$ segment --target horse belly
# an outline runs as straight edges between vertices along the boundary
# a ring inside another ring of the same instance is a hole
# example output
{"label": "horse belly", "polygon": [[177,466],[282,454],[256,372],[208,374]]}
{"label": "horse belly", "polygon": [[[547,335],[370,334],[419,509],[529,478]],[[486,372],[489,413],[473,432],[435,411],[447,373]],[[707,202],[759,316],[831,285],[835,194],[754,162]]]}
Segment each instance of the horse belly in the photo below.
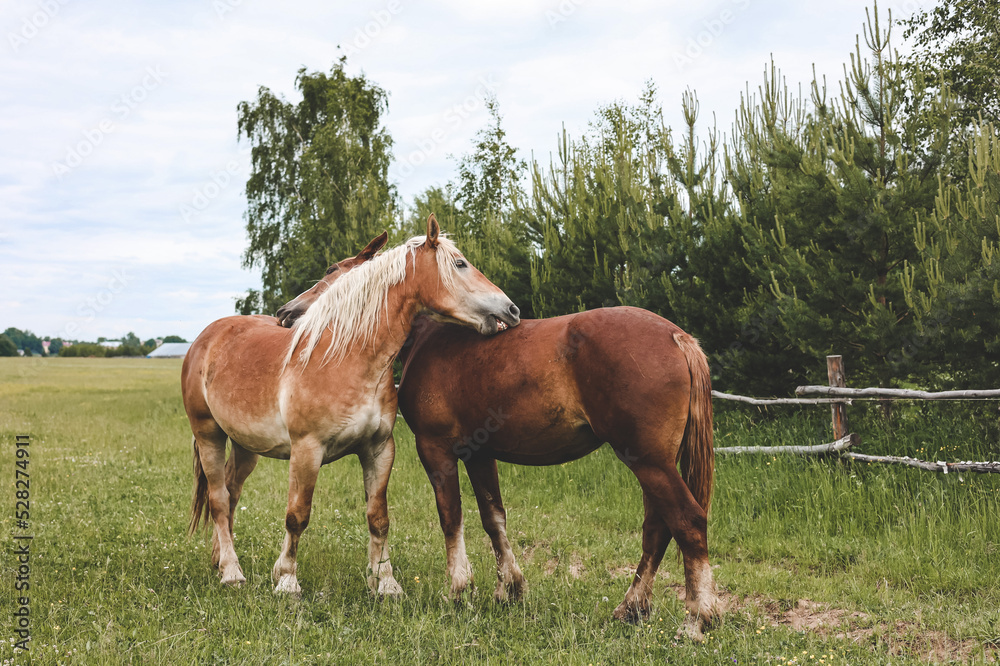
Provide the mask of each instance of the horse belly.
{"label": "horse belly", "polygon": [[215,414],[216,420],[229,437],[243,448],[266,457],[284,459],[288,459],[290,455],[290,440],[288,432],[280,412],[276,412],[266,415],[255,415],[249,418],[245,416],[234,418],[230,415],[221,414]]}
{"label": "horse belly", "polygon": [[553,465],[571,461],[587,455],[600,447],[603,443],[586,423],[570,424],[538,430],[525,430],[519,429],[504,433],[488,449],[497,460],[514,464],[537,466]]}
{"label": "horse belly", "polygon": [[334,420],[324,428],[326,434],[320,438],[324,441],[324,464],[357,451],[358,447],[380,445],[391,435],[395,415],[384,415],[381,404],[370,404],[357,407],[349,414]]}

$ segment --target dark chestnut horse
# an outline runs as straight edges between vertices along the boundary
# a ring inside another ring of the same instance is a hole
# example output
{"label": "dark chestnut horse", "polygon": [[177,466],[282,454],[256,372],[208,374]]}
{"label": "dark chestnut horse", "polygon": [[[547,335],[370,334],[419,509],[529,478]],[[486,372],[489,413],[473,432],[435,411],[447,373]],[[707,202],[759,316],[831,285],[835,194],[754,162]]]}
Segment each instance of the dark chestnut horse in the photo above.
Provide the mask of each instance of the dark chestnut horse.
{"label": "dark chestnut horse", "polygon": [[[517,328],[486,340],[459,327],[418,318],[400,355],[405,364],[399,391],[399,408],[416,437],[417,452],[434,486],[441,525],[445,535],[452,598],[458,599],[472,582],[471,568],[465,551],[458,478],[458,459],[464,462],[477,498],[481,519],[494,547],[499,578],[495,593],[497,600],[516,599],[524,592],[524,580],[506,535],[506,516],[499,489],[496,460],[529,465],[553,465],[579,458],[608,442],[640,481],[644,499],[643,553],[633,582],[613,616],[630,622],[648,614],[650,593],[656,572],[671,537],[676,539],[684,557],[687,616],[682,630],[695,641],[701,639],[703,626],[716,612],[716,597],[707,555],[707,516],[712,490],[714,460],[710,377],[707,362],[696,340],[670,322],[644,310],[620,306],[542,320],[524,320]],[[333,273],[283,308],[288,326],[340,275]]]}
{"label": "dark chestnut horse", "polygon": [[710,376],[707,361],[696,340],[670,322],[646,310],[620,306],[541,320],[524,320],[517,328],[486,340],[460,328],[419,318],[401,355],[405,363],[398,393],[400,411],[415,435],[418,454],[433,485],[445,538],[452,597],[457,599],[473,580],[465,549],[457,461],[463,461],[475,492],[482,523],[492,542],[497,561],[498,579],[495,595],[498,600],[520,597],[525,583],[506,535],[506,514],[501,500],[496,460],[525,465],[554,465],[577,459],[608,443],[638,479],[644,499],[643,552],[633,582],[613,616],[629,622],[649,614],[649,599],[655,574],[671,537],[676,540],[684,559],[687,617],[682,630],[693,639],[701,640],[703,625],[715,615],[717,601],[707,554],[707,516],[712,490],[714,462]]}
{"label": "dark chestnut horse", "polygon": [[[359,255],[353,269],[314,298],[312,306],[289,331],[269,316],[228,317],[214,322],[200,334],[186,356],[182,371],[182,396],[193,434],[195,487],[190,528],[196,528],[203,512],[214,526],[213,557],[225,585],[245,582],[233,545],[231,515],[241,487],[260,455],[290,460],[290,476],[284,545],[272,572],[276,592],[299,594],[296,556],[300,537],[309,520],[313,493],[320,466],[349,454],[356,454],[362,463],[370,535],[368,584],[373,593],[395,596],[403,591],[393,577],[386,541],[388,526],[386,489],[395,453],[392,431],[397,409],[391,366],[417,315],[426,311],[441,319],[466,325],[485,336],[518,324],[518,310],[501,291],[468,263],[451,241],[439,236],[437,220],[429,217],[427,233],[370,260]],[[225,458],[227,438],[233,442],[229,465]]]}

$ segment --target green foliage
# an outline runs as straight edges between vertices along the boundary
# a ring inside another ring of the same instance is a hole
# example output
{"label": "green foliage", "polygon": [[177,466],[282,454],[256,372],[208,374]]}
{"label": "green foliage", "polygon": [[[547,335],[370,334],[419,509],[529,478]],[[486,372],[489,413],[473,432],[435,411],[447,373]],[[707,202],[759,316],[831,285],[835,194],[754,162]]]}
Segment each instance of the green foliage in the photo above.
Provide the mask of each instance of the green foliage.
{"label": "green foliage", "polygon": [[260,314],[265,311],[260,290],[250,288],[242,297],[235,298],[235,309],[237,314],[244,315]]}
{"label": "green foliage", "polygon": [[327,74],[300,69],[295,83],[303,99],[294,105],[261,86],[254,101],[239,103],[238,135],[252,146],[252,171],[246,186],[248,209],[246,215],[249,245],[244,255],[244,266],[262,268],[264,289],[258,297],[251,293],[237,303],[240,312],[274,312],[281,304],[312,285],[330,264],[354,254],[373,237],[394,224],[395,190],[387,181],[392,141],[381,121],[386,108],[386,93],[363,76],[349,77],[345,71],[343,58]]}
{"label": "green foliage", "polygon": [[442,187],[432,187],[416,198],[406,228],[422,234],[427,216],[434,213],[442,227],[457,243],[471,263],[502,289],[520,309],[523,317],[532,317],[532,295],[530,269],[533,243],[536,237],[520,216],[521,179],[526,167],[524,161],[517,158],[515,149],[508,143],[496,99],[486,99],[486,107],[490,115],[490,124],[478,133],[473,151],[459,160],[457,183]]}
{"label": "green foliage", "polygon": [[17,356],[17,345],[5,334],[0,334],[0,357],[8,357]]}
{"label": "green foliage", "polygon": [[59,353],[59,357],[104,357],[108,355],[109,349],[98,343],[79,342],[70,346],[63,346]]}
{"label": "green foliage", "polygon": [[107,357],[133,357],[144,356],[152,350],[140,345],[129,343],[124,343],[115,348],[108,349],[105,355]]}
{"label": "green foliage", "polygon": [[997,84],[997,73],[1000,69],[1000,0],[940,0],[932,9],[920,9],[902,23],[905,27],[904,36],[912,38],[914,49],[904,61],[913,76],[922,76],[929,81],[946,86],[959,102],[956,114],[961,127],[968,128],[983,119],[1000,124],[1000,88]]}
{"label": "green foliage", "polygon": [[970,386],[993,386],[1000,368],[1000,320],[997,306],[1000,301],[1000,133],[997,126],[988,123],[975,128],[968,140],[968,177],[961,183],[940,180],[933,210],[917,220],[913,233],[919,257],[913,264],[907,264],[900,278],[903,294],[914,315],[914,330],[894,361],[933,359],[944,380]]}
{"label": "green foliage", "polygon": [[26,355],[30,355],[31,351],[35,354],[40,355],[44,353],[42,343],[42,339],[31,332],[26,330],[23,331],[13,327],[9,327],[2,333],[6,336],[15,344],[18,349],[24,350]]}
{"label": "green foliage", "polygon": [[619,304],[617,282],[627,280],[630,256],[638,256],[640,249],[637,237],[662,231],[663,221],[653,208],[659,194],[652,177],[661,148],[649,119],[635,116],[653,113],[651,88],[642,107],[634,109],[617,103],[601,110],[589,136],[573,142],[563,131],[556,160],[545,169],[537,163],[532,165],[532,191],[524,212],[529,225],[540,238],[540,250],[532,263],[533,309],[542,317]]}
{"label": "green foliage", "polygon": [[[748,294],[744,306],[750,312],[778,312],[773,334],[780,347],[797,351],[800,359],[819,359],[830,353],[844,353],[852,380],[859,383],[893,384],[926,366],[929,360],[899,353],[915,335],[915,315],[903,293],[902,275],[921,254],[913,239],[917,220],[933,211],[940,170],[950,146],[950,107],[946,97],[923,105],[924,113],[906,114],[904,100],[929,95],[928,91],[907,78],[891,50],[888,31],[881,28],[877,12],[864,29],[871,60],[865,60],[858,44],[840,97],[829,101],[819,81],[813,81],[811,101],[792,97],[773,66],[758,96],[743,102],[728,159],[731,182],[750,226],[746,238],[747,263],[763,286]],[[809,361],[818,371],[822,364]]]}
{"label": "green foliage", "polygon": [[181,336],[173,335],[169,335],[163,338],[163,343],[185,343],[188,341]]}

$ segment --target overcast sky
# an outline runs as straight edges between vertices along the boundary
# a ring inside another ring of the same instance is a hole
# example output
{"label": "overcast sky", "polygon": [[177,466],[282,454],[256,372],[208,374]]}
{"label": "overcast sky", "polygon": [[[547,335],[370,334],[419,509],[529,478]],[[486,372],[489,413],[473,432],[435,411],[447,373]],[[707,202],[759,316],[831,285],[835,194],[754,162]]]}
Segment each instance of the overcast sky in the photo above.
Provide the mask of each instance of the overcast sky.
{"label": "overcast sky", "polygon": [[[102,0],[3,0],[0,15],[0,331],[11,325],[46,336],[91,340],[134,332],[142,339],[176,333],[192,340],[210,321],[234,313],[234,296],[259,285],[259,275],[240,266],[246,243],[243,188],[250,162],[236,135],[236,106],[263,85],[295,102],[294,79],[299,67],[326,71],[344,53],[349,74],[363,73],[389,93],[388,129],[395,142],[396,161],[391,172],[405,204],[427,187],[454,177],[456,157],[469,151],[474,135],[488,120],[481,97],[488,87],[495,92],[510,140],[524,158],[548,159],[563,125],[575,136],[583,132],[598,106],[616,100],[635,101],[648,79],[656,83],[669,125],[679,127],[681,93],[693,87],[701,102],[701,126],[729,131],[742,91],[756,88],[772,55],[791,86],[811,81],[813,65],[835,85],[865,19],[863,0],[794,1],[722,0],[717,2],[560,0],[395,0],[277,3],[260,0],[189,0],[137,3]],[[898,0],[881,5],[904,17],[920,5],[915,0]]]}

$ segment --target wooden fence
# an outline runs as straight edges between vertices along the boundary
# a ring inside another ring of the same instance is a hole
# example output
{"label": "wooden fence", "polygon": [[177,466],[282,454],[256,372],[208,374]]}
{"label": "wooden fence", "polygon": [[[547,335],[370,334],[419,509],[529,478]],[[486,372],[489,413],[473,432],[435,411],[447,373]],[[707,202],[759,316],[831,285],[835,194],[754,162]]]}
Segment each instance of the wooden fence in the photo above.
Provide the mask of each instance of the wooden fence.
{"label": "wooden fence", "polygon": [[829,386],[801,386],[796,389],[796,396],[821,396],[810,397],[767,399],[753,398],[713,391],[713,398],[758,406],[830,404],[834,442],[827,444],[799,446],[755,447],[719,447],[714,450],[719,454],[770,454],[835,455],[852,460],[905,465],[946,474],[952,472],[1000,473],[1000,462],[964,462],[925,461],[904,456],[878,456],[862,454],[851,450],[860,444],[860,436],[850,432],[847,408],[854,400],[1000,400],[1000,389],[932,392],[901,389],[868,388],[856,389],[847,388],[842,356],[827,356]]}

